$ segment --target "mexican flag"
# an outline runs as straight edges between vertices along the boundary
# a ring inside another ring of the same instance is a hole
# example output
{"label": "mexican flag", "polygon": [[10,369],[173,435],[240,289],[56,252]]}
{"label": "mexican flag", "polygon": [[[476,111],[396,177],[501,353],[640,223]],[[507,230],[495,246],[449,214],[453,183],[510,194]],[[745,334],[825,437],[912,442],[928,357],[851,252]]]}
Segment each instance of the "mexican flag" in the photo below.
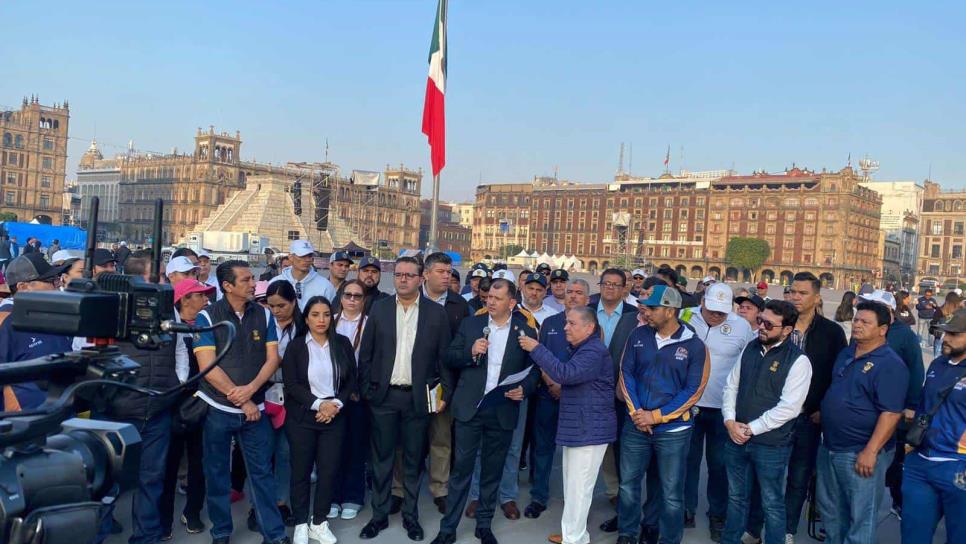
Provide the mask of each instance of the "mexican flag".
{"label": "mexican flag", "polygon": [[445,165],[445,123],[444,102],[446,71],[446,30],[447,0],[439,0],[429,56],[429,72],[425,97],[422,127],[422,132],[427,136],[431,151],[431,159],[433,175],[438,175]]}

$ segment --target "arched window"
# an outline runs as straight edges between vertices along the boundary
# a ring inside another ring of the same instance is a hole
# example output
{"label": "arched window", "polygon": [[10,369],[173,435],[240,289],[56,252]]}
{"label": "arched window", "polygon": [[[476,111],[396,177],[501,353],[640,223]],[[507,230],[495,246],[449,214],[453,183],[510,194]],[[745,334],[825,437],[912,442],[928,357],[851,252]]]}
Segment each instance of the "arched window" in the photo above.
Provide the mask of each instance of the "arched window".
{"label": "arched window", "polygon": [[934,203],[934,211],[943,211],[944,207],[943,206],[943,202],[938,200]]}
{"label": "arched window", "polygon": [[958,200],[956,200],[954,204],[954,209],[955,211],[959,211],[962,210],[962,201]]}
{"label": "arched window", "polygon": [[17,149],[22,149],[24,146],[24,140],[23,136],[18,134],[15,138],[15,144],[14,144]]}
{"label": "arched window", "polygon": [[9,132],[5,132],[3,135],[3,145],[4,147],[8,147],[12,146],[12,136]]}

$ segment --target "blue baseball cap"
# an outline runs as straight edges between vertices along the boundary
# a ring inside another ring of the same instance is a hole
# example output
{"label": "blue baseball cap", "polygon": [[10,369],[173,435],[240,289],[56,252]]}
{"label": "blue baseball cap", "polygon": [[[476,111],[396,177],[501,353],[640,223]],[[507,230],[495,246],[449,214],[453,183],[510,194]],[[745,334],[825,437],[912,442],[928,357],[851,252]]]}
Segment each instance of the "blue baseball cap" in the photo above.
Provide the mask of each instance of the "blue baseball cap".
{"label": "blue baseball cap", "polygon": [[381,265],[380,261],[376,258],[371,256],[366,256],[360,260],[358,268],[360,270],[367,267],[374,267],[381,271]]}
{"label": "blue baseball cap", "polygon": [[541,273],[530,273],[525,276],[524,285],[532,282],[536,282],[541,284],[544,288],[548,285],[546,279]]}
{"label": "blue baseball cap", "polygon": [[347,261],[351,264],[353,261],[351,257],[349,256],[348,252],[343,251],[339,251],[332,254],[330,258],[330,262]]}

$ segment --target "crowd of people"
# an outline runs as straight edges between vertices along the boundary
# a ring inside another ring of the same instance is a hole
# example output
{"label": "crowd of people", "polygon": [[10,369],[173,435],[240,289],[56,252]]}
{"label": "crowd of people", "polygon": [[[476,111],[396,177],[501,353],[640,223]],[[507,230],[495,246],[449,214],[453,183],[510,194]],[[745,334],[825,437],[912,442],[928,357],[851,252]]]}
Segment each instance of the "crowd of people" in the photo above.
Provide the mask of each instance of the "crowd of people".
{"label": "crowd of people", "polygon": [[[556,447],[562,448],[563,510],[554,543],[585,544],[591,540],[587,520],[599,475],[615,514],[599,530],[618,533],[617,544],[680,542],[696,524],[702,462],[707,466],[706,496],[711,540],[731,544],[795,542],[806,502],[829,544],[876,542],[880,503],[888,488],[905,543],[929,543],[943,517],[949,542],[966,542],[966,364],[966,312],[955,292],[941,305],[926,291],[915,304],[918,325],[907,293],[868,289],[847,297],[831,319],[824,315],[821,282],[810,272],[797,273],[781,299],[768,299],[767,284],[737,292],[708,276],[691,292],[674,270],[603,270],[595,294],[588,282],[545,264],[516,274],[504,266],[474,265],[464,285],[446,253],[397,258],[391,267],[393,294],[380,291],[384,263],[339,252],[330,255],[328,278],[314,268],[316,250],[308,241],[295,240],[285,258],[259,278],[243,260],[214,264],[206,253],[179,248],[165,265],[162,281],[172,284],[178,320],[202,327],[229,320],[236,328],[232,339],[224,329],[178,337],[157,352],[120,348],[142,366],[136,384],[165,390],[218,363],[195,390],[173,400],[107,391],[90,400],[92,417],[132,423],[142,436],[143,451],[132,506],[132,544],[171,540],[175,532],[174,498],[179,489],[187,496],[178,520],[189,534],[209,530],[214,544],[228,544],[234,530],[230,504],[243,500],[250,504],[247,526],[270,543],[335,544],[340,523],[371,509],[359,538],[376,540],[397,513],[410,541],[425,540],[418,505],[424,479],[442,516],[432,544],[453,544],[462,518],[475,519],[475,537],[485,544],[497,544],[491,523],[498,509],[506,519],[538,518],[548,510]],[[64,250],[13,255],[3,263],[11,297],[0,303],[0,356],[11,362],[84,347],[86,340],[14,330],[5,319],[20,292],[55,290],[82,274],[82,256]],[[120,247],[95,251],[93,273],[119,271],[151,279],[151,254]],[[44,383],[22,383],[3,388],[5,411],[33,409],[45,401]],[[522,466],[530,471],[529,502],[521,513],[519,483]],[[103,519],[102,538],[121,530],[108,505]],[[937,347],[935,360],[924,366],[921,341]]]}

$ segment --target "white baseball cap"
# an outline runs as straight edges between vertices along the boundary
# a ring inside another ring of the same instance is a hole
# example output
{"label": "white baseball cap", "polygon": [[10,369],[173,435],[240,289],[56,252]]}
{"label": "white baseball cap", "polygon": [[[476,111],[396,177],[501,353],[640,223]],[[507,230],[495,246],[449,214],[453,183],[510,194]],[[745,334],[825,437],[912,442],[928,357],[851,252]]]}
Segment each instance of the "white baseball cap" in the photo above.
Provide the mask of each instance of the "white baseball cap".
{"label": "white baseball cap", "polygon": [[859,298],[869,301],[876,302],[886,305],[894,311],[896,308],[896,301],[894,295],[890,292],[878,289],[868,294],[859,295]]}
{"label": "white baseball cap", "polygon": [[194,269],[198,269],[198,266],[193,264],[186,256],[180,256],[171,259],[167,264],[165,270],[165,275],[170,275],[175,272],[186,273]]}
{"label": "white baseball cap", "polygon": [[208,258],[210,261],[210,254],[206,251],[203,249],[199,249],[196,253],[196,254],[199,259],[202,258]]}
{"label": "white baseball cap", "polygon": [[631,275],[633,276],[631,277],[638,276],[645,277],[646,279],[647,275],[646,272],[642,269],[638,268],[633,270]]}
{"label": "white baseball cap", "polygon": [[713,276],[709,275],[707,276],[706,276],[702,279],[702,283],[707,285],[708,284],[712,284],[717,283],[717,281]]}
{"label": "white baseball cap", "polygon": [[51,258],[51,263],[62,263],[68,260],[77,259],[82,259],[84,256],[83,251],[77,250],[59,250],[53,254]]}
{"label": "white baseball cap", "polygon": [[482,278],[487,277],[487,271],[481,268],[477,268],[472,271],[471,276],[472,277],[477,277]]}
{"label": "white baseball cap", "polygon": [[315,253],[315,249],[311,243],[307,240],[295,240],[291,242],[289,249],[289,253],[297,256],[302,257]]}
{"label": "white baseball cap", "polygon": [[507,269],[503,269],[494,272],[492,278],[493,279],[505,279],[515,283],[516,280],[515,276],[513,272]]}
{"label": "white baseball cap", "polygon": [[703,304],[704,308],[710,311],[721,312],[726,312],[730,313],[733,309],[733,291],[729,285],[721,283],[716,283],[711,285],[705,290]]}

